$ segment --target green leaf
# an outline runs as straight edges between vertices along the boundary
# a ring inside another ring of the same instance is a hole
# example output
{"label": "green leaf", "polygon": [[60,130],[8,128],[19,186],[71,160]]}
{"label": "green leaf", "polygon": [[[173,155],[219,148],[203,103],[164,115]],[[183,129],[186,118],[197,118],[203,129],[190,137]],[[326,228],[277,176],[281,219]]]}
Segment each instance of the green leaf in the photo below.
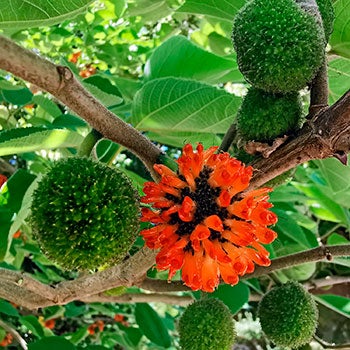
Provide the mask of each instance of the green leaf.
{"label": "green leaf", "polygon": [[154,22],[162,18],[166,17],[172,13],[172,11],[167,4],[167,0],[134,0],[129,2],[128,3],[128,11],[130,16],[142,16],[143,21],[147,22],[150,21]]}
{"label": "green leaf", "polygon": [[20,106],[23,106],[27,104],[32,101],[33,95],[31,91],[27,88],[23,88],[16,90],[2,90],[1,93],[5,101],[12,104]]}
{"label": "green leaf", "polygon": [[135,315],[136,321],[144,335],[150,340],[156,344],[165,348],[170,347],[171,343],[171,339],[162,319],[158,315],[156,311],[149,305],[145,303],[137,303],[135,310]]}
{"label": "green leaf", "polygon": [[330,105],[334,103],[344,94],[350,89],[350,59],[338,57],[338,58],[333,59],[329,62],[328,67],[329,91],[329,103]]}
{"label": "green leaf", "polygon": [[330,39],[330,43],[332,47],[332,52],[342,56],[350,58],[350,20],[349,22],[350,14],[350,2],[346,0],[338,0],[334,2],[335,16],[336,16],[334,24],[334,29]]}
{"label": "green leaf", "polygon": [[327,294],[323,295],[316,296],[316,300],[324,305],[348,318],[350,318],[350,298],[347,298],[342,296]]}
{"label": "green leaf", "polygon": [[10,316],[17,317],[19,317],[19,313],[17,309],[8,302],[4,300],[0,300],[0,313]]}
{"label": "green leaf", "polygon": [[242,99],[232,95],[224,91],[212,86],[194,81],[175,78],[162,78],[147,83],[136,95],[134,99],[132,117],[130,121],[137,129],[165,133],[166,131],[177,132],[225,133],[233,121]]}
{"label": "green leaf", "polygon": [[309,205],[311,211],[317,216],[321,219],[333,222],[339,222],[344,224],[347,228],[350,224],[349,212],[342,207],[329,197],[323,192],[324,186],[320,185],[296,183],[294,183],[295,187],[305,193],[310,199],[307,204]]}
{"label": "green leaf", "polygon": [[46,350],[50,349],[51,350],[75,350],[76,348],[73,344],[64,338],[63,337],[53,336],[54,337],[50,337],[44,338],[35,342],[31,343],[28,344],[28,350]]}
{"label": "green leaf", "polygon": [[98,75],[95,75],[83,80],[83,85],[98,99],[107,107],[112,107],[121,104],[123,101],[121,93],[117,87],[111,83],[112,82],[108,79]]}
{"label": "green leaf", "polygon": [[209,148],[210,146],[217,145],[221,144],[222,138],[212,133],[190,132],[171,132],[169,131],[165,133],[149,132],[147,134],[148,138],[154,141],[158,142],[162,144],[176,147],[181,148],[187,143],[195,144],[199,142],[203,144],[204,148]]}
{"label": "green leaf", "polygon": [[9,0],[0,2],[0,28],[17,28],[15,29],[45,26],[51,26],[55,24],[60,23],[68,19],[72,19],[79,14],[85,12],[88,6],[93,1],[89,0],[77,0],[73,1],[55,0],[51,1],[43,0],[32,0],[28,1],[18,0]]}
{"label": "green leaf", "polygon": [[229,308],[234,315],[242,308],[244,304],[248,302],[250,293],[248,286],[244,282],[239,282],[236,286],[231,286],[226,284],[222,284],[212,293],[208,294],[209,297],[217,298],[224,302]]}
{"label": "green leaf", "polygon": [[348,179],[350,176],[350,167],[342,164],[337,160],[333,158],[328,158],[321,161],[315,161],[315,164],[319,167],[322,177],[327,185],[318,184],[319,189],[327,196],[332,200],[341,206],[348,208],[350,208],[350,185]]}
{"label": "green leaf", "polygon": [[299,225],[293,218],[293,212],[286,211],[274,208],[274,212],[278,215],[278,222],[272,229],[278,233],[278,240],[282,242],[282,244],[285,239],[289,242],[294,242],[298,244],[304,248],[312,248],[304,232]]}
{"label": "green leaf", "polygon": [[32,152],[44,149],[51,149],[63,147],[75,147],[79,146],[83,139],[83,137],[77,133],[69,130],[59,129],[47,129],[35,127],[31,127],[29,128],[22,128],[7,130],[0,132],[0,156],[28,152]]}
{"label": "green leaf", "polygon": [[158,78],[170,76],[188,78],[213,84],[229,80],[235,82],[243,82],[244,80],[237,66],[236,60],[221,57],[207,51],[195,45],[183,36],[180,35],[171,37],[155,50],[146,64],[144,73],[146,81]]}
{"label": "green leaf", "polygon": [[37,95],[33,97],[32,100],[33,103],[38,105],[50,115],[54,118],[55,118],[59,117],[62,113],[62,112],[56,103],[55,103],[50,99],[42,95]]}
{"label": "green leaf", "polygon": [[348,239],[347,239],[343,236],[339,234],[335,233],[332,233],[327,239],[327,244],[332,245],[337,245],[348,244],[350,243]]}
{"label": "green leaf", "polygon": [[43,327],[39,322],[37,318],[33,315],[27,315],[19,318],[19,322],[21,323],[36,336],[40,338],[44,336],[44,332]]}
{"label": "green leaf", "polygon": [[187,0],[176,12],[181,12],[194,14],[201,15],[205,15],[229,22],[232,26],[233,19],[238,10],[245,4],[245,0],[226,1],[218,0]]}

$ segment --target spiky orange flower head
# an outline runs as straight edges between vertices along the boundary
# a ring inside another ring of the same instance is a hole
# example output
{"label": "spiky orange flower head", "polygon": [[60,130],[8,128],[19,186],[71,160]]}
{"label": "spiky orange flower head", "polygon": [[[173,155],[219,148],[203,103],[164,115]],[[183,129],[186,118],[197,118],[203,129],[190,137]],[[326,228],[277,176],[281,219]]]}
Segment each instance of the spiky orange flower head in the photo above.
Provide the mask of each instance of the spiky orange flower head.
{"label": "spiky orange flower head", "polygon": [[150,249],[160,249],[156,259],[157,270],[169,270],[169,280],[173,277],[177,270],[182,269],[182,281],[192,289],[213,292],[219,283],[220,277],[227,283],[233,285],[237,284],[240,276],[253,272],[255,264],[267,267],[270,263],[268,251],[261,245],[271,243],[278,235],[266,226],[277,223],[277,216],[268,209],[273,205],[268,203],[270,188],[263,188],[240,194],[248,187],[253,171],[252,167],[246,166],[226,153],[215,153],[218,147],[211,147],[205,151],[200,143],[194,151],[190,144],[186,144],[178,161],[178,172],[174,172],[164,165],[157,164],[153,167],[161,177],[160,183],[146,182],[143,188],[145,195],[140,202],[153,205],[153,209],[145,206],[142,210],[142,221],[154,223],[151,228],[142,230],[141,234]]}

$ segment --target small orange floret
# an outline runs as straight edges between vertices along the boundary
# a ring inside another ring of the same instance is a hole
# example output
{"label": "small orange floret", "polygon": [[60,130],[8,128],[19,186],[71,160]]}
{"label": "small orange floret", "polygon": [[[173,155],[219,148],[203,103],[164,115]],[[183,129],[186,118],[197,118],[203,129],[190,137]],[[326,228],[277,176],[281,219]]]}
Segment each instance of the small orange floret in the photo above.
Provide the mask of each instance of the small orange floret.
{"label": "small orange floret", "polygon": [[44,323],[44,327],[45,327],[51,330],[54,329],[56,321],[54,320],[56,319],[48,319],[50,320],[46,320]]}
{"label": "small orange floret", "polygon": [[0,346],[5,347],[9,345],[13,342],[13,338],[12,334],[9,333],[8,332],[0,343]]}
{"label": "small orange floret", "polygon": [[0,188],[8,179],[5,175],[0,174]]}
{"label": "small orange floret", "polygon": [[255,264],[265,266],[270,265],[269,252],[261,245],[271,243],[278,235],[269,226],[277,223],[277,216],[269,210],[272,206],[268,201],[271,188],[263,188],[243,193],[248,187],[253,174],[253,168],[245,165],[225,152],[217,154],[217,147],[211,147],[205,151],[200,143],[194,151],[193,146],[186,144],[178,161],[178,169],[176,173],[160,163],[153,167],[161,177],[159,183],[146,182],[144,186],[144,196],[140,202],[153,206],[143,208],[141,221],[152,223],[152,227],[140,231],[147,245],[150,249],[159,249],[156,259],[156,267],[160,270],[169,270],[169,281],[181,268],[183,283],[194,290],[213,292],[220,282],[220,277],[227,283],[233,285],[239,282],[239,277],[254,271]]}

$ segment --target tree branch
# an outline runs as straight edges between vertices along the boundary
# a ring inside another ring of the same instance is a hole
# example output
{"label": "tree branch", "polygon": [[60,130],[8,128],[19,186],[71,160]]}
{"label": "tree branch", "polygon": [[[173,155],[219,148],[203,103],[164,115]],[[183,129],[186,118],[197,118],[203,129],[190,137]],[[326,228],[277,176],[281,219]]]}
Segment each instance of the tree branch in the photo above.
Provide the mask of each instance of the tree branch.
{"label": "tree branch", "polygon": [[93,302],[103,302],[108,303],[112,302],[117,303],[143,303],[158,302],[165,303],[171,305],[186,306],[190,304],[194,299],[190,296],[183,296],[168,294],[156,293],[140,294],[128,293],[118,296],[110,296],[103,294],[94,295],[89,297],[79,299],[81,301],[90,303]]}
{"label": "tree branch", "polygon": [[295,138],[288,140],[280,147],[275,150],[267,159],[260,159],[252,163],[255,171],[249,187],[246,191],[259,187],[280,174],[301,164],[314,159],[322,159],[334,156],[340,158],[350,152],[350,89],[335,104],[319,113],[311,120],[305,123],[303,127],[298,133]]}
{"label": "tree branch", "polygon": [[160,149],[135,129],[115,115],[106,108],[82,86],[71,71],[67,67],[57,66],[51,62],[30,51],[19,46],[12,41],[0,35],[0,68],[9,72],[33,84],[50,93],[85,120],[94,128],[107,138],[126,147],[141,159],[155,178],[159,176],[154,172],[153,167],[161,153]]}
{"label": "tree branch", "polygon": [[[260,277],[269,274],[275,271],[299,265],[304,263],[321,261],[327,259],[328,261],[337,256],[350,256],[350,243],[345,245],[327,246],[322,246],[301,252],[284,256],[279,258],[273,259],[270,266],[266,267],[257,266],[253,273],[242,276],[240,280]],[[183,285],[182,281],[176,281],[169,283],[165,281],[146,278],[139,285],[139,287],[150,291],[164,292],[179,291],[190,291],[191,289]]]}

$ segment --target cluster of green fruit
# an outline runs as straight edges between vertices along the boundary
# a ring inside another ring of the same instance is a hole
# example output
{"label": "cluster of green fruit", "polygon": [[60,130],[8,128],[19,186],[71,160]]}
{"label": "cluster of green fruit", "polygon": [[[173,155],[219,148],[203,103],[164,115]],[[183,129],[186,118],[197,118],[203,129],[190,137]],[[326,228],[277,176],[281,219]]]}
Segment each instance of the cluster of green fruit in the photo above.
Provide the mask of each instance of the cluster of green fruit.
{"label": "cluster of green fruit", "polygon": [[333,28],[334,16],[334,10],[331,0],[317,0],[318,6],[322,21],[305,9],[299,0],[250,0],[238,13],[234,20],[232,36],[234,48],[236,52],[239,69],[248,82],[252,85],[244,99],[237,116],[237,130],[242,141],[256,141],[270,144],[276,138],[293,133],[301,126],[303,119],[301,101],[299,91],[307,86],[315,76],[325,60],[325,47]]}
{"label": "cluster of green fruit", "polygon": [[[309,343],[315,333],[317,325],[318,311],[316,304],[311,294],[306,291],[302,285],[296,282],[288,282],[285,284],[271,289],[262,299],[259,304],[258,313],[262,329],[268,339],[278,346],[284,348],[289,348],[293,349],[298,348]],[[231,312],[225,304],[218,299],[208,298],[193,302],[185,311],[181,317],[178,324],[180,339],[180,345],[182,350],[228,350],[232,349],[236,336],[233,318]]]}
{"label": "cluster of green fruit", "polygon": [[138,234],[139,224],[139,198],[131,182],[121,171],[85,157],[72,157],[57,161],[38,183],[38,188],[34,191],[31,209],[31,222],[34,234],[41,248],[48,258],[57,263],[63,268],[69,270],[92,270],[112,265],[122,260],[127,254],[134,242]]}

